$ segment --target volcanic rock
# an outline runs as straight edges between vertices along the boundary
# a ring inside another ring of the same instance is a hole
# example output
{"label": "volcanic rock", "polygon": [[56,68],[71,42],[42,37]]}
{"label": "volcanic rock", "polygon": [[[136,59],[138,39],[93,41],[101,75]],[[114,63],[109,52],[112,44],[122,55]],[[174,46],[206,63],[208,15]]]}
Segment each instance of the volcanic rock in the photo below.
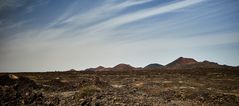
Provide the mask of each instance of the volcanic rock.
{"label": "volcanic rock", "polygon": [[99,66],[95,68],[90,68],[84,70],[86,71],[104,71],[105,69],[105,67],[101,66]]}
{"label": "volcanic rock", "polygon": [[186,65],[194,64],[199,63],[197,61],[191,58],[189,58],[179,57],[179,58],[172,62],[166,65],[167,67],[172,68],[179,68]]}
{"label": "volcanic rock", "polygon": [[164,66],[160,64],[154,63],[155,64],[150,64],[144,67],[144,69],[159,69],[164,68]]}
{"label": "volcanic rock", "polygon": [[217,64],[219,63],[211,62],[206,60],[202,62],[198,62],[195,60],[191,58],[185,58],[181,57],[172,62],[165,66],[168,68],[177,69],[188,69],[203,68],[232,68],[229,66],[223,65]]}
{"label": "volcanic rock", "polygon": [[134,67],[133,67],[128,64],[121,64],[123,63],[119,64],[114,67],[113,66],[113,70],[118,70],[122,71],[129,70],[134,70]]}
{"label": "volcanic rock", "polygon": [[21,106],[28,105],[26,106],[33,105],[56,105],[59,103],[54,101],[56,100],[55,99],[59,100],[56,98],[53,100],[47,98],[43,96],[44,95],[40,92],[36,91],[38,88],[37,84],[32,80],[26,77],[18,76],[11,74],[7,75],[4,75],[0,76],[0,106]]}

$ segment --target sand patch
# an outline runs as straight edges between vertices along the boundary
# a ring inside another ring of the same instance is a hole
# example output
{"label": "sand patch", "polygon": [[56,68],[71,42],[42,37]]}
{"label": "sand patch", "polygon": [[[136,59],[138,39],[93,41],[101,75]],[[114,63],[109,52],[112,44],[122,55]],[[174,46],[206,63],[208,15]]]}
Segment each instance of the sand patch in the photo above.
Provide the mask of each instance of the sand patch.
{"label": "sand patch", "polygon": [[111,85],[112,87],[117,88],[121,88],[125,86],[126,85],[113,84],[115,85]]}

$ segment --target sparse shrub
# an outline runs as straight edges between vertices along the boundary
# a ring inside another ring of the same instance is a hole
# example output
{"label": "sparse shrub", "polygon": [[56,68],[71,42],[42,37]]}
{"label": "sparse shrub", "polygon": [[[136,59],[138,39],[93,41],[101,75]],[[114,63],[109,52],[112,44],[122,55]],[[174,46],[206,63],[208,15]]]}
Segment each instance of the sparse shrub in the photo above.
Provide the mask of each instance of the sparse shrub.
{"label": "sparse shrub", "polygon": [[100,88],[99,88],[95,86],[87,86],[83,88],[82,87],[80,95],[82,98],[92,96],[96,93],[100,91]]}

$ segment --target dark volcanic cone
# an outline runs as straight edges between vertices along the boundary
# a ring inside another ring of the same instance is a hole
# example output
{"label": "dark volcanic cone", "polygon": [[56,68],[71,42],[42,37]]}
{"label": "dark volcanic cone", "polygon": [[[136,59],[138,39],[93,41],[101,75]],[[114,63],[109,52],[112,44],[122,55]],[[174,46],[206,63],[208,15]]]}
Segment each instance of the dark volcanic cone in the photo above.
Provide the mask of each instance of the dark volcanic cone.
{"label": "dark volcanic cone", "polygon": [[84,70],[86,71],[104,71],[106,68],[102,66],[99,66],[95,68],[90,68]]}
{"label": "dark volcanic cone", "polygon": [[128,70],[132,70],[136,69],[128,64],[120,64],[116,65],[114,68],[113,66],[113,70],[117,70],[121,71]]}
{"label": "dark volcanic cone", "polygon": [[185,58],[181,57],[172,62],[165,66],[168,68],[177,69],[186,69],[201,68],[232,68],[229,66],[223,65],[217,64],[219,63],[211,62],[206,60],[202,62],[198,62],[195,60],[191,58]]}
{"label": "dark volcanic cone", "polygon": [[191,58],[189,58],[179,57],[179,58],[172,62],[166,65],[167,67],[171,68],[175,68],[187,65],[189,65],[199,63],[197,61]]}
{"label": "dark volcanic cone", "polygon": [[164,66],[160,64],[154,63],[155,64],[150,64],[144,67],[144,69],[159,69],[164,68]]}

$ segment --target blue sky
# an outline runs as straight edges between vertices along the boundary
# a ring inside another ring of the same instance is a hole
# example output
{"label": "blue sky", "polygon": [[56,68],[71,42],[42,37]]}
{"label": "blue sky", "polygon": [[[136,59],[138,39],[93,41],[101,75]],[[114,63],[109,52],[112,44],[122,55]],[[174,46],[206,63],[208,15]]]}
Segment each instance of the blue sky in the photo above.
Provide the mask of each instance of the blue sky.
{"label": "blue sky", "polygon": [[199,61],[207,60],[229,65],[235,66],[239,65],[239,0],[0,0],[0,71],[47,71],[75,69],[84,69],[90,67],[102,66],[111,67],[119,63],[126,63],[135,66],[142,67],[152,63],[159,63],[164,65],[172,61],[181,56],[194,58]]}

